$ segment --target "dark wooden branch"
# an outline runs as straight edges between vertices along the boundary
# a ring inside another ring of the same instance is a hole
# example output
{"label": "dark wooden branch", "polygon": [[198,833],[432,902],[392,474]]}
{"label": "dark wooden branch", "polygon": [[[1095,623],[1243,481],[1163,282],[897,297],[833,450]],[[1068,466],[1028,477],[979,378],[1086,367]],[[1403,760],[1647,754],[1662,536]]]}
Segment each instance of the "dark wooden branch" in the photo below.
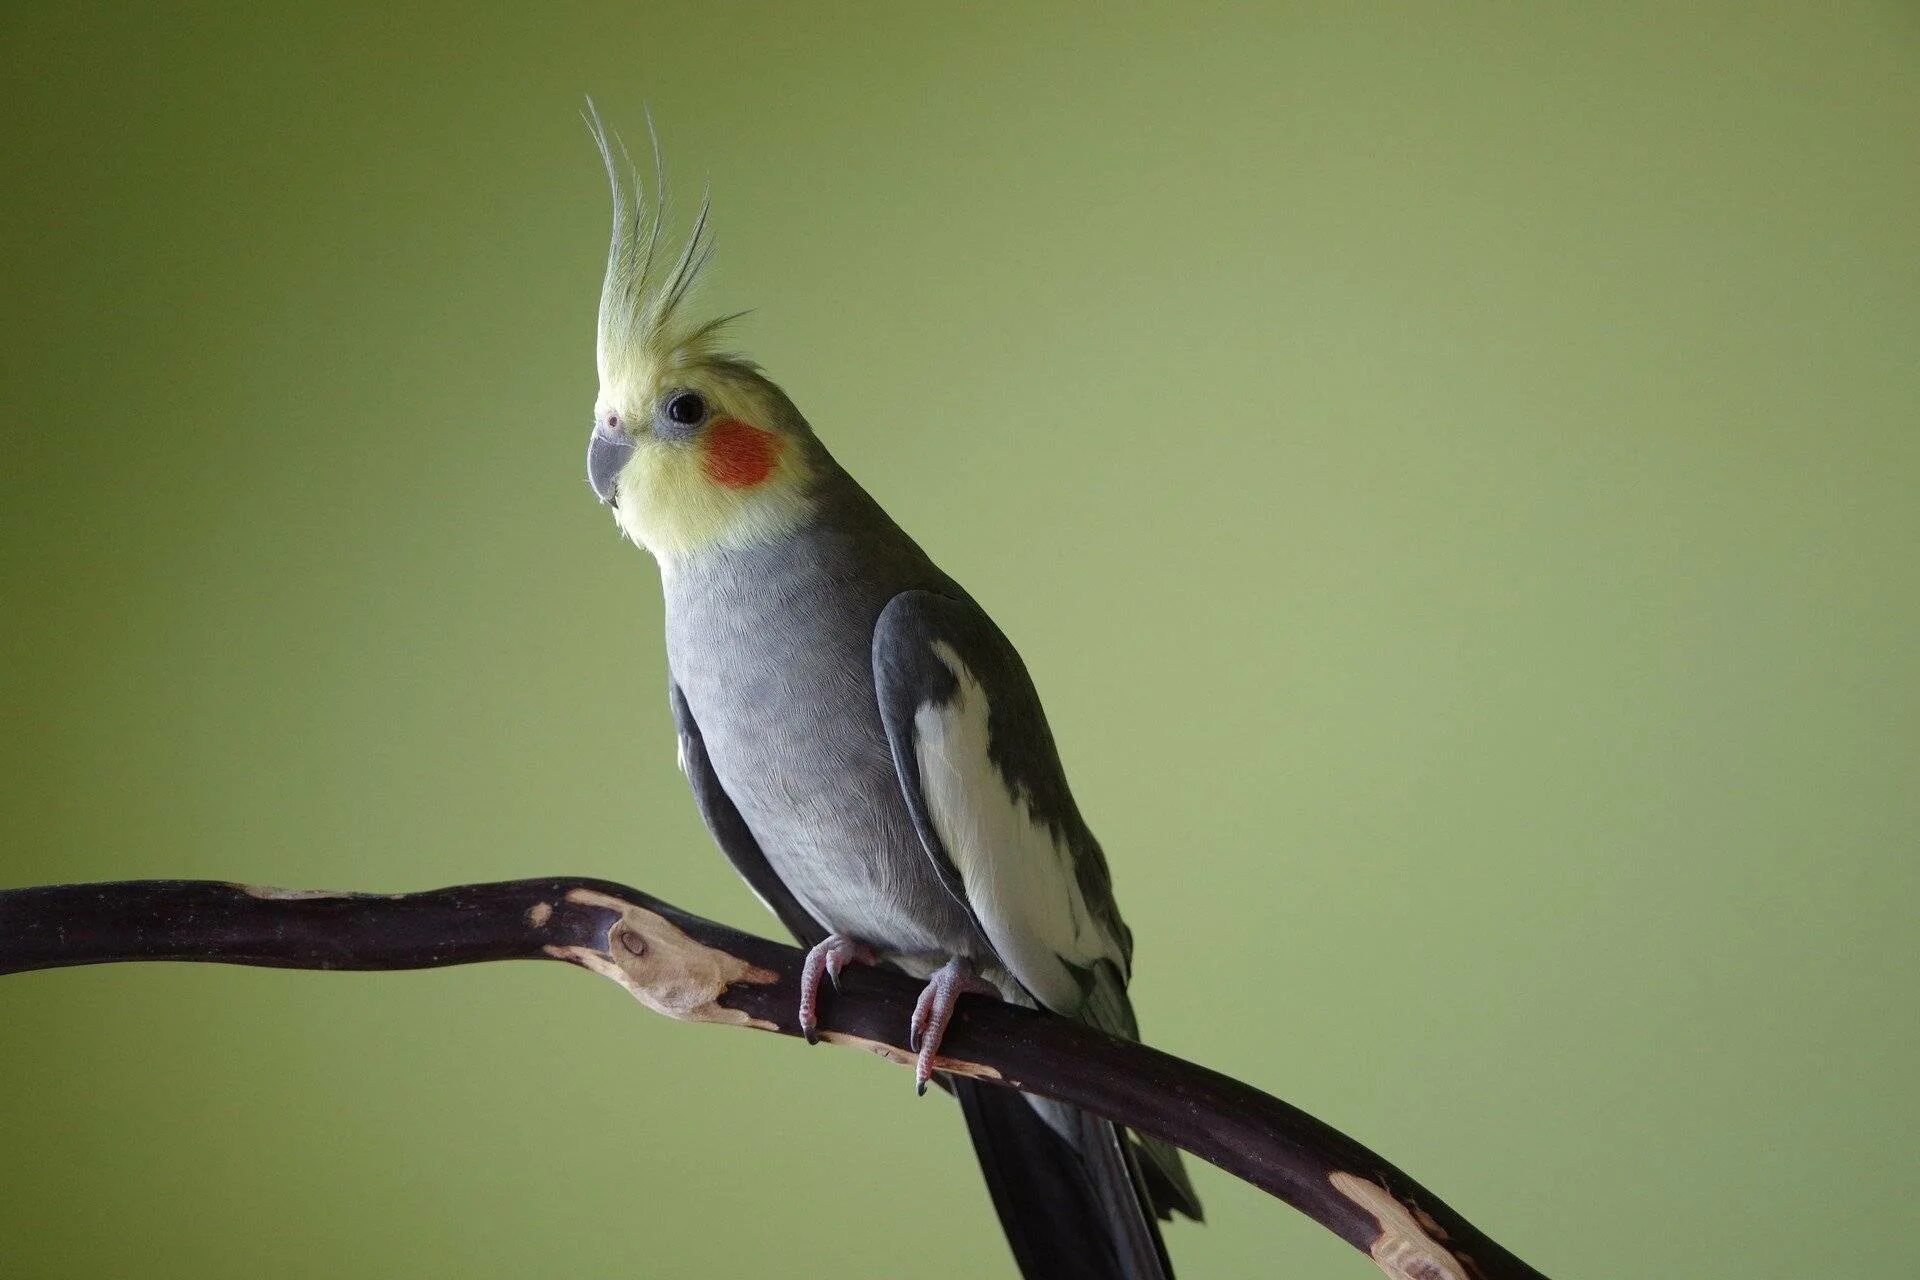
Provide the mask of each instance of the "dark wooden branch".
{"label": "dark wooden branch", "polygon": [[[680,911],[628,887],[603,881],[556,878],[482,884],[395,895],[283,891],[209,881],[143,881],[0,890],[0,973],[137,960],[198,961],[308,969],[395,970],[513,959],[558,959],[578,964],[621,984],[646,1006],[679,1019],[748,1026],[795,1037],[800,951]],[[965,996],[944,1043],[943,1069],[1065,1101],[1176,1144],[1282,1199],[1362,1251],[1397,1280],[1543,1280],[1537,1273],[1383,1158],[1291,1105],[1203,1067],[1049,1014]],[[823,1039],[912,1063],[903,1040],[919,985],[897,973],[855,967],[824,1006]]]}

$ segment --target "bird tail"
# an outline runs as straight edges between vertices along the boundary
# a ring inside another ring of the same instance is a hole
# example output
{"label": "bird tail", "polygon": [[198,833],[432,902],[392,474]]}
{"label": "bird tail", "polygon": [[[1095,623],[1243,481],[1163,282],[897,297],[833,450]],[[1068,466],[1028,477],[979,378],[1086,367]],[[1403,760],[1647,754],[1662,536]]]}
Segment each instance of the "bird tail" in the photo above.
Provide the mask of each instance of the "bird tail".
{"label": "bird tail", "polygon": [[1171,1184],[1149,1156],[1146,1168],[1127,1133],[1110,1122],[1062,1104],[1034,1100],[1008,1089],[954,1076],[950,1081],[966,1118],[976,1153],[1014,1257],[1025,1280],[1172,1280],[1172,1268],[1155,1219],[1177,1210],[1198,1219],[1199,1207],[1188,1188]]}

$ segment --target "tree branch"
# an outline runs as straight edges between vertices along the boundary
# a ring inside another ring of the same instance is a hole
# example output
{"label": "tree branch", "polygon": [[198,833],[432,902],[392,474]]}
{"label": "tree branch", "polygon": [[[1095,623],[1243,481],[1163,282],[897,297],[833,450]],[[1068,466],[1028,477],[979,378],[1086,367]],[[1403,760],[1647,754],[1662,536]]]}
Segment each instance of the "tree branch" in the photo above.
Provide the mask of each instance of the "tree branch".
{"label": "tree branch", "polygon": [[[621,984],[646,1006],[676,1019],[747,1026],[796,1037],[800,951],[680,911],[626,886],[598,880],[555,878],[481,884],[395,895],[282,891],[211,881],[143,881],[0,890],[0,974],[117,961],[170,960],[329,970],[398,970],[512,959],[557,959],[577,964]],[[945,1040],[941,1069],[1064,1101],[1171,1142],[1284,1200],[1366,1254],[1395,1280],[1545,1280],[1386,1160],[1306,1113],[1219,1073],[1056,1016],[972,996],[963,998]],[[823,1040],[868,1049],[908,1066],[914,1058],[902,1043],[919,984],[898,973],[857,967],[848,971],[822,1013]]]}

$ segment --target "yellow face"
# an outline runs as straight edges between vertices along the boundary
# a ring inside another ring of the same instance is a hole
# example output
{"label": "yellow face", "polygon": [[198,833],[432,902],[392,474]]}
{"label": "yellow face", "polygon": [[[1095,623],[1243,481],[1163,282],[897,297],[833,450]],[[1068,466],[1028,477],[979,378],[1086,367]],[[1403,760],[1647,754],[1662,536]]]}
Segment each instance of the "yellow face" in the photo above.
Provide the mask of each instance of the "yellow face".
{"label": "yellow face", "polygon": [[589,477],[628,537],[654,554],[666,568],[676,559],[709,547],[742,546],[780,536],[804,519],[809,505],[807,443],[790,407],[772,386],[743,363],[703,358],[662,362],[659,368],[638,368],[603,379],[589,451]]}
{"label": "yellow face", "polygon": [[715,344],[729,317],[696,323],[685,318],[686,302],[711,252],[704,202],[684,246],[670,264],[661,247],[664,192],[657,178],[650,205],[637,174],[614,159],[625,156],[590,113],[589,122],[607,168],[613,199],[612,230],[600,301],[596,353],[600,384],[588,454],[589,481],[628,537],[654,554],[666,572],[681,558],[708,548],[746,545],[782,536],[806,518],[815,445],[808,429],[784,395],[747,362],[716,353]]}

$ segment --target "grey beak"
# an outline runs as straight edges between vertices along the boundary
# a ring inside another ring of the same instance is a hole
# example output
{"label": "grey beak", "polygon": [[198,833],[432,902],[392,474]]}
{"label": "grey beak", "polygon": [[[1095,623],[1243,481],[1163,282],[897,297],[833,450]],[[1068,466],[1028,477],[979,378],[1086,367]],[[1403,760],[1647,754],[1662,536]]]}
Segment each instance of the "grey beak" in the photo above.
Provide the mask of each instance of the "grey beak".
{"label": "grey beak", "polygon": [[612,505],[615,500],[618,475],[635,450],[633,441],[617,429],[609,433],[597,427],[590,436],[587,458],[588,479],[596,495],[603,504]]}

